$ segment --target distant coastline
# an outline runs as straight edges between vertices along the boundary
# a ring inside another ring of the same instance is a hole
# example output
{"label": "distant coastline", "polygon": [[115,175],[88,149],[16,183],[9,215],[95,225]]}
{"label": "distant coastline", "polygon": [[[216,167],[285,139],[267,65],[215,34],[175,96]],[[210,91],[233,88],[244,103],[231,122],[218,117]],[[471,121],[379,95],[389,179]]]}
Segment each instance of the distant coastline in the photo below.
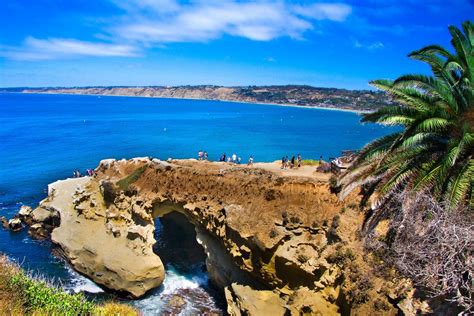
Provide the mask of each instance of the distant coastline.
{"label": "distant coastline", "polygon": [[195,98],[161,97],[140,96],[130,95],[117,95],[97,94],[75,93],[56,93],[34,92],[8,92],[0,91],[0,93],[25,94],[52,95],[70,95],[93,96],[117,97],[140,98],[170,99],[186,100],[209,101],[227,102],[231,103],[250,104],[276,106],[289,107],[310,109],[319,110],[327,110],[345,112],[359,114],[370,113],[373,111],[365,110],[356,110],[344,108],[340,108],[319,106],[298,105],[292,104],[274,103],[258,102],[244,101],[240,101],[220,99],[209,99]]}
{"label": "distant coastline", "polygon": [[46,88],[2,88],[0,92],[12,93],[45,94],[87,95],[106,96],[161,98],[218,101],[241,103],[298,107],[302,108],[334,110],[357,113],[365,113],[373,111],[383,106],[392,104],[391,100],[383,93],[366,90],[351,90],[327,88],[317,88],[309,86],[299,86],[290,85],[286,86],[261,86],[239,87],[205,86],[150,87],[98,87]]}

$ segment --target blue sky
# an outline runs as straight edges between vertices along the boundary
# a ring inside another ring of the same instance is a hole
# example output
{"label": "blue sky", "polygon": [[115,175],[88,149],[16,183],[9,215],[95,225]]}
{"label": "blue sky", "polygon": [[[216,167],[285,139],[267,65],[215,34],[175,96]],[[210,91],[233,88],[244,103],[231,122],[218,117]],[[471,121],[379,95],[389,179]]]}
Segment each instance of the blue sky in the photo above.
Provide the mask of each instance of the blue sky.
{"label": "blue sky", "polygon": [[474,15],[474,0],[427,0],[423,1],[401,0],[376,1],[372,0],[329,2],[307,1],[246,1],[216,0],[200,1],[148,0],[5,0],[0,2],[0,87],[29,86],[141,85],[159,85],[206,84],[229,85],[298,84],[356,89],[369,89],[367,82],[372,79],[393,78],[405,73],[429,72],[425,66],[406,57],[409,52],[429,44],[449,45],[448,25],[459,25]]}

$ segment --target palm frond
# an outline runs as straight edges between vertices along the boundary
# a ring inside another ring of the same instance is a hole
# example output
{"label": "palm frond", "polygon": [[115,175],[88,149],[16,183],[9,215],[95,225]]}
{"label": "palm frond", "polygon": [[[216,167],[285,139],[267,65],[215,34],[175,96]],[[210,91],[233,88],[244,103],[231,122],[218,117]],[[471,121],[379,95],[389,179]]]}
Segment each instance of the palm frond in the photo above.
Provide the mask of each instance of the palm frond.
{"label": "palm frond", "polygon": [[409,57],[426,63],[431,67],[432,76],[413,74],[404,75],[394,80],[376,80],[369,82],[373,86],[388,93],[398,105],[382,108],[375,112],[362,115],[361,121],[390,125],[400,126],[403,130],[378,139],[365,146],[347,172],[340,177],[344,194],[361,184],[370,184],[373,189],[370,194],[376,194],[381,203],[388,201],[394,192],[400,190],[411,194],[420,191],[430,191],[437,199],[446,199],[454,206],[469,204],[473,207],[474,165],[473,159],[474,153],[474,26],[471,21],[464,22],[461,30],[455,27],[450,27],[451,41],[454,51],[452,52],[438,45],[431,45],[411,53]]}

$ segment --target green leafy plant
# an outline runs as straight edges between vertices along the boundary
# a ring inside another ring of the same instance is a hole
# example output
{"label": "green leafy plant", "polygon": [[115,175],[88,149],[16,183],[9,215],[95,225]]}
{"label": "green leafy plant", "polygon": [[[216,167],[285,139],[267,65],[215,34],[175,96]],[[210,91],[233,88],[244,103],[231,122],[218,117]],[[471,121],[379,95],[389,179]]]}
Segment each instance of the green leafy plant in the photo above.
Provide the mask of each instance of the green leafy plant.
{"label": "green leafy plant", "polygon": [[10,286],[15,290],[22,294],[24,298],[24,305],[32,311],[40,311],[46,314],[71,315],[91,315],[95,307],[94,303],[87,301],[85,297],[82,293],[76,294],[70,294],[62,290],[53,287],[44,281],[32,279],[20,270],[12,276],[10,280]]}
{"label": "green leafy plant", "polygon": [[318,166],[320,165],[320,161],[318,160],[309,159],[305,159],[303,160],[302,161],[302,165],[305,166]]}
{"label": "green leafy plant", "polygon": [[385,91],[398,103],[380,109],[375,112],[363,115],[362,121],[402,127],[399,131],[376,140],[364,147],[349,170],[338,181],[343,185],[342,198],[357,186],[365,184],[370,187],[367,194],[376,196],[380,206],[386,204],[397,191],[410,196],[422,191],[429,192],[437,199],[446,201],[453,207],[466,205],[474,206],[474,156],[474,24],[466,20],[461,30],[453,26],[449,27],[454,53],[437,45],[431,45],[411,53],[408,57],[427,63],[431,68],[432,76],[412,74],[402,76],[395,80],[377,80],[370,83],[374,86]]}

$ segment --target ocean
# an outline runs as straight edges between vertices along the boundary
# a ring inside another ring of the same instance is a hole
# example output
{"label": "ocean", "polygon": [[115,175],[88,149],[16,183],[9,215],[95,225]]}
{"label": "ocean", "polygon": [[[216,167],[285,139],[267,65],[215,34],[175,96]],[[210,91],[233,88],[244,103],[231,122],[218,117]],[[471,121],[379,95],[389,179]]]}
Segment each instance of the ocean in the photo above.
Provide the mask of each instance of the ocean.
{"label": "ocean", "polygon": [[[342,111],[217,101],[124,97],[34,94],[0,94],[0,216],[12,217],[22,205],[34,206],[45,197],[48,183],[72,176],[73,171],[96,167],[100,160],[108,158],[127,158],[149,156],[162,159],[196,157],[199,150],[207,151],[210,160],[217,160],[222,153],[229,155],[236,153],[245,162],[251,154],[256,162],[280,160],[282,156],[302,155],[303,159],[326,159],[340,155],[341,150],[358,149],[373,139],[392,132],[391,128],[370,124],[361,124],[358,114]],[[85,291],[89,293],[102,293],[102,289],[86,278],[77,274],[65,263],[51,254],[51,243],[31,240],[25,230],[15,234],[0,228],[0,251],[33,272],[46,276],[69,291]],[[130,303],[138,307],[146,314],[155,314],[164,310],[163,298],[171,295],[187,293],[190,297],[186,314],[194,313],[205,304],[212,311],[223,307],[220,299],[209,286],[206,273],[198,266],[195,270],[184,271],[178,267],[183,264],[170,261],[167,265],[167,274],[165,284],[142,299]],[[157,240],[160,241],[161,231],[157,222]]]}

